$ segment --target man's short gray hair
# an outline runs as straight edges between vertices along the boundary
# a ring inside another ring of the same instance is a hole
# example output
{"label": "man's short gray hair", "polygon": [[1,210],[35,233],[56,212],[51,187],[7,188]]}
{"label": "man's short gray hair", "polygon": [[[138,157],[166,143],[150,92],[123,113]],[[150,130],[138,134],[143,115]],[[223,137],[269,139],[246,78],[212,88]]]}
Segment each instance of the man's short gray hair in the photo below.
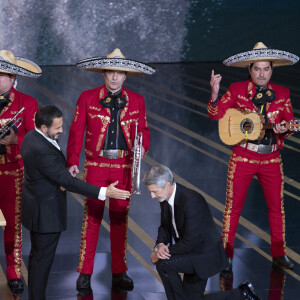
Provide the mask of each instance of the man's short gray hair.
{"label": "man's short gray hair", "polygon": [[143,179],[144,184],[147,186],[155,184],[157,186],[161,188],[164,188],[167,182],[170,182],[172,186],[173,185],[175,181],[172,173],[170,169],[167,167],[163,165],[156,165],[146,172]]}

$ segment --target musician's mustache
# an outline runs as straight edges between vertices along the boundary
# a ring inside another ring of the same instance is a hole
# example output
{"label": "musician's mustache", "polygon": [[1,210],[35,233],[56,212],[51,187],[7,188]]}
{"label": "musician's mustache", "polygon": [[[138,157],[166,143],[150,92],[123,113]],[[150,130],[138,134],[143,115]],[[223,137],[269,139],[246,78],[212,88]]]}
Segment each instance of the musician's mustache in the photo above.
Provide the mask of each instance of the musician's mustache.
{"label": "musician's mustache", "polygon": [[266,80],[266,78],[264,77],[259,77],[256,79],[262,80]]}

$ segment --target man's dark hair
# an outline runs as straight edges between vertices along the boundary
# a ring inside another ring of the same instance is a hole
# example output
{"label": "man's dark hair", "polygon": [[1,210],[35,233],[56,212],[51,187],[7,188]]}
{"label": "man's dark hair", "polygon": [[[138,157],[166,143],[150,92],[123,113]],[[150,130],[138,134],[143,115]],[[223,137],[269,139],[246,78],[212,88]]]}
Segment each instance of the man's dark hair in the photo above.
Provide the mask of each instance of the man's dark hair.
{"label": "man's dark hair", "polygon": [[[254,64],[255,63],[251,63],[250,65],[249,63],[249,70],[251,70]],[[273,69],[273,63],[274,62],[270,61],[269,60],[271,69]]]}
{"label": "man's dark hair", "polygon": [[41,128],[42,125],[47,125],[45,126],[50,127],[52,124],[54,119],[57,118],[61,118],[63,115],[61,111],[55,106],[51,105],[47,105],[38,109],[35,116],[35,125],[37,128]]}

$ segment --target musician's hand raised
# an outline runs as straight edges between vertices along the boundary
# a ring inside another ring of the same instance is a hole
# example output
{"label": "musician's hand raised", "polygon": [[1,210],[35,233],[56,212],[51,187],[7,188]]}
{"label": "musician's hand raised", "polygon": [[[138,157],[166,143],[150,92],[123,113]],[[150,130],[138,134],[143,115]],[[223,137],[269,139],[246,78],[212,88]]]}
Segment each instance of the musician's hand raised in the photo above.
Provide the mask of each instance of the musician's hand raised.
{"label": "musician's hand raised", "polygon": [[10,134],[6,136],[2,139],[0,139],[0,144],[6,145],[5,146],[14,144],[18,144],[18,138],[13,129],[14,128],[10,128]]}
{"label": "musician's hand raised", "polygon": [[210,82],[211,90],[212,91],[211,96],[212,101],[216,101],[218,97],[220,86],[220,84],[222,77],[220,74],[214,74],[214,70],[212,70]]}

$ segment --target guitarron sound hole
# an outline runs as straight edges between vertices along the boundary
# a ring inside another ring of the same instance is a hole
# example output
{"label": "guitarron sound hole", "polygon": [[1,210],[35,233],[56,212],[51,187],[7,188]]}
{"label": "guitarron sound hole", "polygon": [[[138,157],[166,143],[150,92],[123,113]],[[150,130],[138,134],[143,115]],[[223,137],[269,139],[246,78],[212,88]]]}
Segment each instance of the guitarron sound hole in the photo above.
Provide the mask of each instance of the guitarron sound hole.
{"label": "guitarron sound hole", "polygon": [[254,127],[254,125],[252,121],[252,120],[247,118],[247,119],[242,120],[241,125],[240,123],[240,128],[243,134],[244,132],[244,135],[247,131],[248,134],[252,132]]}

